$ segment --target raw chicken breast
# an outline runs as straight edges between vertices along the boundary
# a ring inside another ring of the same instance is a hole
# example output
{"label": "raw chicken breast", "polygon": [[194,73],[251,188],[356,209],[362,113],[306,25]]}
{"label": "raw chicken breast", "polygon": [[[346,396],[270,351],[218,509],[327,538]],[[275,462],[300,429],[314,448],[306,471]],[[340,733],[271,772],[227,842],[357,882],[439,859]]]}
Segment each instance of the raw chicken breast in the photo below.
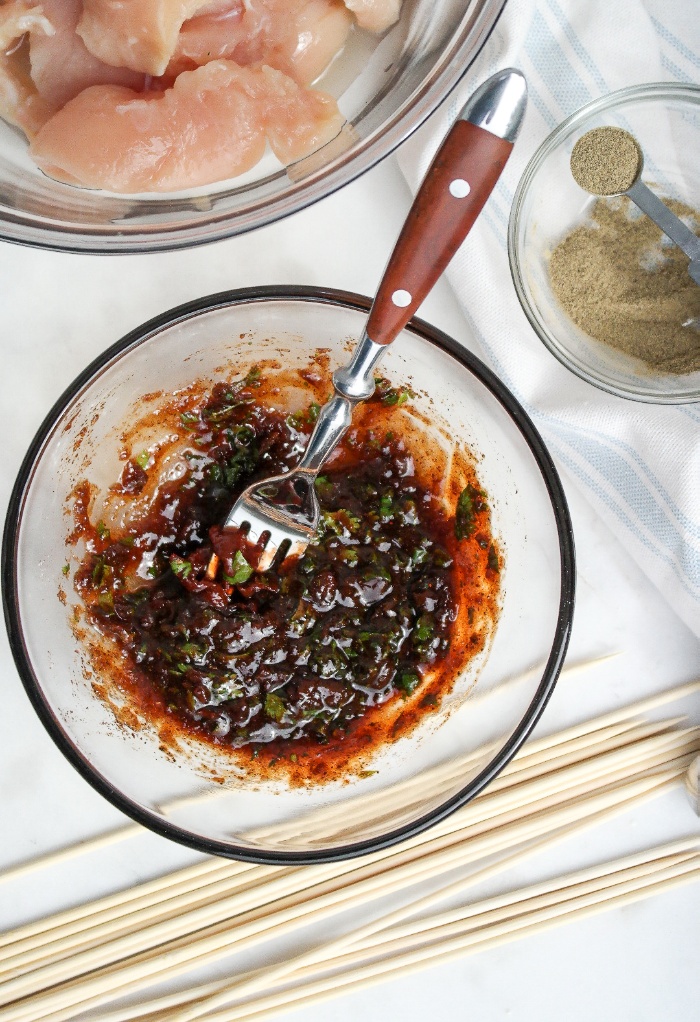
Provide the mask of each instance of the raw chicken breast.
{"label": "raw chicken breast", "polygon": [[54,30],[52,34],[33,32],[30,41],[31,76],[40,95],[59,108],[88,86],[98,84],[117,84],[136,89],[142,89],[145,75],[123,68],[117,68],[103,62],[89,52],[82,40],[76,33],[76,27],[82,12],[82,0],[42,0],[43,11]]}
{"label": "raw chicken breast", "polygon": [[156,76],[163,74],[174,51],[181,25],[207,4],[207,0],[83,0],[83,12],[77,30],[89,51],[105,63]]}
{"label": "raw chicken breast", "polygon": [[30,32],[40,32],[46,35],[51,35],[54,31],[44,12],[41,4],[32,5],[24,0],[12,0],[12,2],[1,4],[0,9],[0,51],[4,56],[24,34]]}
{"label": "raw chicken breast", "polygon": [[169,72],[174,73],[221,58],[231,59],[242,65],[264,63],[279,69],[301,84],[309,84],[320,76],[344,45],[352,24],[352,18],[342,0],[246,0],[229,0],[227,8],[214,12],[203,12],[183,25]]}
{"label": "raw chicken breast", "polygon": [[277,158],[286,165],[306,157],[337,136],[345,123],[345,119],[340,112],[335,99],[329,95],[318,90],[301,87],[285,74],[272,68],[264,66],[260,69],[266,85],[261,96],[261,109],[267,136],[271,148]]}
{"label": "raw chicken breast", "polygon": [[53,30],[40,5],[33,6],[20,0],[0,6],[0,117],[22,129],[31,138],[55,111],[55,107],[39,95],[29,73],[27,39],[22,39],[26,34],[50,36]]}
{"label": "raw chicken breast", "polygon": [[375,33],[381,33],[398,21],[401,7],[402,0],[343,0],[348,9],[354,13],[359,26]]}
{"label": "raw chicken breast", "polygon": [[31,146],[32,157],[47,174],[62,180],[123,193],[181,190],[230,178],[251,168],[262,156],[268,138],[275,154],[284,162],[301,158],[339,134],[343,121],[334,99],[319,92],[302,88],[285,75],[268,67],[243,68],[222,59],[190,72],[182,72],[171,88],[160,92],[149,91],[139,94],[118,85],[90,86],[52,117],[37,135]]}

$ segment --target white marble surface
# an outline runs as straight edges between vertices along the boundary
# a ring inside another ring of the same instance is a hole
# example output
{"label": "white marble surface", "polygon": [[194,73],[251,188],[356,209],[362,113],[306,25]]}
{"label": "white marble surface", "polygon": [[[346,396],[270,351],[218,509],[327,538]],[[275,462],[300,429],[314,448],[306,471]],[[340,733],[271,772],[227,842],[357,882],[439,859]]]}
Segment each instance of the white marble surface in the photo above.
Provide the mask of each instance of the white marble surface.
{"label": "white marble surface", "polygon": [[[283,223],[212,247],[148,257],[78,257],[0,245],[0,279],[3,288],[0,396],[4,426],[0,455],[0,499],[4,508],[25,448],[53,400],[94,356],[138,323],[178,303],[225,288],[264,284],[318,284],[371,293],[410,201],[393,159],[340,193]],[[592,1018],[628,1022],[657,1022],[700,1018],[700,970],[696,959],[700,929],[700,883],[531,938],[304,1011],[305,1022],[324,1019],[415,1022],[428,1016],[523,1022],[588,1022]],[[563,476],[575,526],[579,578],[578,599],[570,659],[577,660],[615,650],[622,655],[581,677],[560,684],[540,725],[540,733],[693,677],[700,673],[700,646]],[[0,640],[0,868],[117,825],[123,818],[73,771],[44,732],[24,695],[4,634]],[[191,861],[194,854],[148,833],[0,887],[0,929]],[[501,889],[700,831],[680,788],[574,842],[570,841],[500,880]],[[472,348],[474,341],[445,283],[427,300],[421,314]],[[698,700],[682,710],[699,716]]]}

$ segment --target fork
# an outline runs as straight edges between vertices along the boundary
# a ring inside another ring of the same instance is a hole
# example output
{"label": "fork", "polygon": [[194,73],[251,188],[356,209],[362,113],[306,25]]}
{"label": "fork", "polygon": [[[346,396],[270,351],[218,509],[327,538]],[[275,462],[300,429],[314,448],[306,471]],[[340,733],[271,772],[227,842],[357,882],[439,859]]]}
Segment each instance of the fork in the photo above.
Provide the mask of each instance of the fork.
{"label": "fork", "polygon": [[395,339],[424,300],[470,230],[497,181],[510,154],[524,117],[528,90],[522,73],[508,68],[487,79],[468,100],[442,144],[421,185],[382,278],[364,330],[348,364],[333,373],[334,394],[321,409],[312,435],[297,468],[251,485],[239,496],[222,525],[225,530],[248,528],[247,542],[262,549],[256,570],[267,571],[276,559],[302,554],[317,532],[319,505],[314,486],[317,475],[350,426],[354,405],[371,397],[374,390],[374,370],[386,347]]}

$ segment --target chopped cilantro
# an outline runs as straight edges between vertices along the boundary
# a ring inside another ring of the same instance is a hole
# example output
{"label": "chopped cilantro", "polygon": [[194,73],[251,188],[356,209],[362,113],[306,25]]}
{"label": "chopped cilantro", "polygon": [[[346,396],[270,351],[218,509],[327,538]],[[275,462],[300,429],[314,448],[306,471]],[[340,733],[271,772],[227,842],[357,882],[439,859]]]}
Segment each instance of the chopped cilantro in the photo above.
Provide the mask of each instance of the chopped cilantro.
{"label": "chopped cilantro", "polygon": [[223,576],[228,585],[236,585],[241,584],[247,581],[253,573],[253,569],[246,559],[240,551],[236,551],[232,563],[232,574]]}
{"label": "chopped cilantro", "polygon": [[328,499],[332,494],[333,488],[333,484],[327,475],[321,475],[316,477],[314,484],[317,493],[321,499]]}
{"label": "chopped cilantro", "polygon": [[277,722],[280,722],[285,712],[286,707],[284,701],[277,695],[273,693],[268,693],[265,699],[264,708],[265,714]]}
{"label": "chopped cilantro", "polygon": [[192,571],[192,566],[191,562],[175,556],[170,559],[170,566],[174,574],[181,579],[187,579]]}
{"label": "chopped cilantro", "polygon": [[226,438],[237,447],[248,447],[256,437],[255,431],[250,425],[244,424],[240,424],[226,429]]}
{"label": "chopped cilantro", "polygon": [[401,406],[409,400],[410,393],[407,391],[398,391],[391,389],[382,399],[383,403],[389,406]]}
{"label": "chopped cilantro", "polygon": [[428,550],[426,546],[420,546],[414,550],[411,555],[411,564],[415,567],[425,562],[428,556]]}
{"label": "chopped cilantro", "polygon": [[396,682],[397,687],[401,689],[406,695],[411,695],[421,683],[421,679],[416,671],[409,670],[401,672],[397,681]]}
{"label": "chopped cilantro", "polygon": [[67,562],[62,568],[62,572],[64,576],[68,575],[70,568],[70,566]]}
{"label": "chopped cilantro", "polygon": [[380,498],[379,505],[379,514],[385,522],[393,517],[394,509],[394,501],[392,493],[387,493]]}
{"label": "chopped cilantro", "polygon": [[224,468],[224,474],[226,486],[232,488],[236,485],[241,477],[252,472],[257,462],[257,451],[252,445],[243,449],[238,450],[236,454],[231,457]]}
{"label": "chopped cilantro", "polygon": [[205,648],[195,643],[187,642],[180,647],[182,652],[188,656],[201,658],[205,652]]}
{"label": "chopped cilantro", "polygon": [[339,552],[339,556],[342,561],[351,567],[353,567],[357,565],[359,561],[359,556],[356,550],[350,547],[343,547]]}
{"label": "chopped cilantro", "polygon": [[96,530],[101,540],[105,541],[110,538],[110,530],[101,519],[96,526]]}
{"label": "chopped cilantro", "polygon": [[414,637],[417,642],[424,643],[428,641],[432,638],[434,631],[434,625],[432,621],[427,615],[423,615],[419,619],[414,633]]}
{"label": "chopped cilantro", "polygon": [[183,425],[188,426],[199,422],[199,414],[194,411],[185,411],[180,414],[180,420]]}
{"label": "chopped cilantro", "polygon": [[93,583],[97,586],[104,584],[108,580],[111,575],[112,571],[111,567],[105,563],[104,558],[98,556],[93,564],[92,579]]}
{"label": "chopped cilantro", "polygon": [[150,459],[150,455],[148,451],[144,449],[134,460],[139,467],[144,470],[146,469],[149,463]]}
{"label": "chopped cilantro", "polygon": [[455,534],[458,541],[467,538],[474,532],[476,514],[487,507],[483,493],[470,483],[464,489],[458,498],[455,517]]}

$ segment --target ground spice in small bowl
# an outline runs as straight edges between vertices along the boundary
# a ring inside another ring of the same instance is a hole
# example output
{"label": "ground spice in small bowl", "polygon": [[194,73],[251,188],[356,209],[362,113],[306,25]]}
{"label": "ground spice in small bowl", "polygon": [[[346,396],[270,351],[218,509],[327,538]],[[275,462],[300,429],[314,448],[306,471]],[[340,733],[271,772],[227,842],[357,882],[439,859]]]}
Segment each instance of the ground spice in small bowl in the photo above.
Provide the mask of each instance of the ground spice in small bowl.
{"label": "ground spice in small bowl", "polygon": [[[688,275],[688,257],[669,240],[649,218],[641,214],[626,197],[598,199],[593,206],[588,221],[575,228],[556,247],[550,257],[549,272],[552,289],[564,311],[586,334],[644,362],[650,371],[678,375],[700,371],[700,289]],[[665,200],[670,209],[698,233],[700,213],[676,200]]]}

